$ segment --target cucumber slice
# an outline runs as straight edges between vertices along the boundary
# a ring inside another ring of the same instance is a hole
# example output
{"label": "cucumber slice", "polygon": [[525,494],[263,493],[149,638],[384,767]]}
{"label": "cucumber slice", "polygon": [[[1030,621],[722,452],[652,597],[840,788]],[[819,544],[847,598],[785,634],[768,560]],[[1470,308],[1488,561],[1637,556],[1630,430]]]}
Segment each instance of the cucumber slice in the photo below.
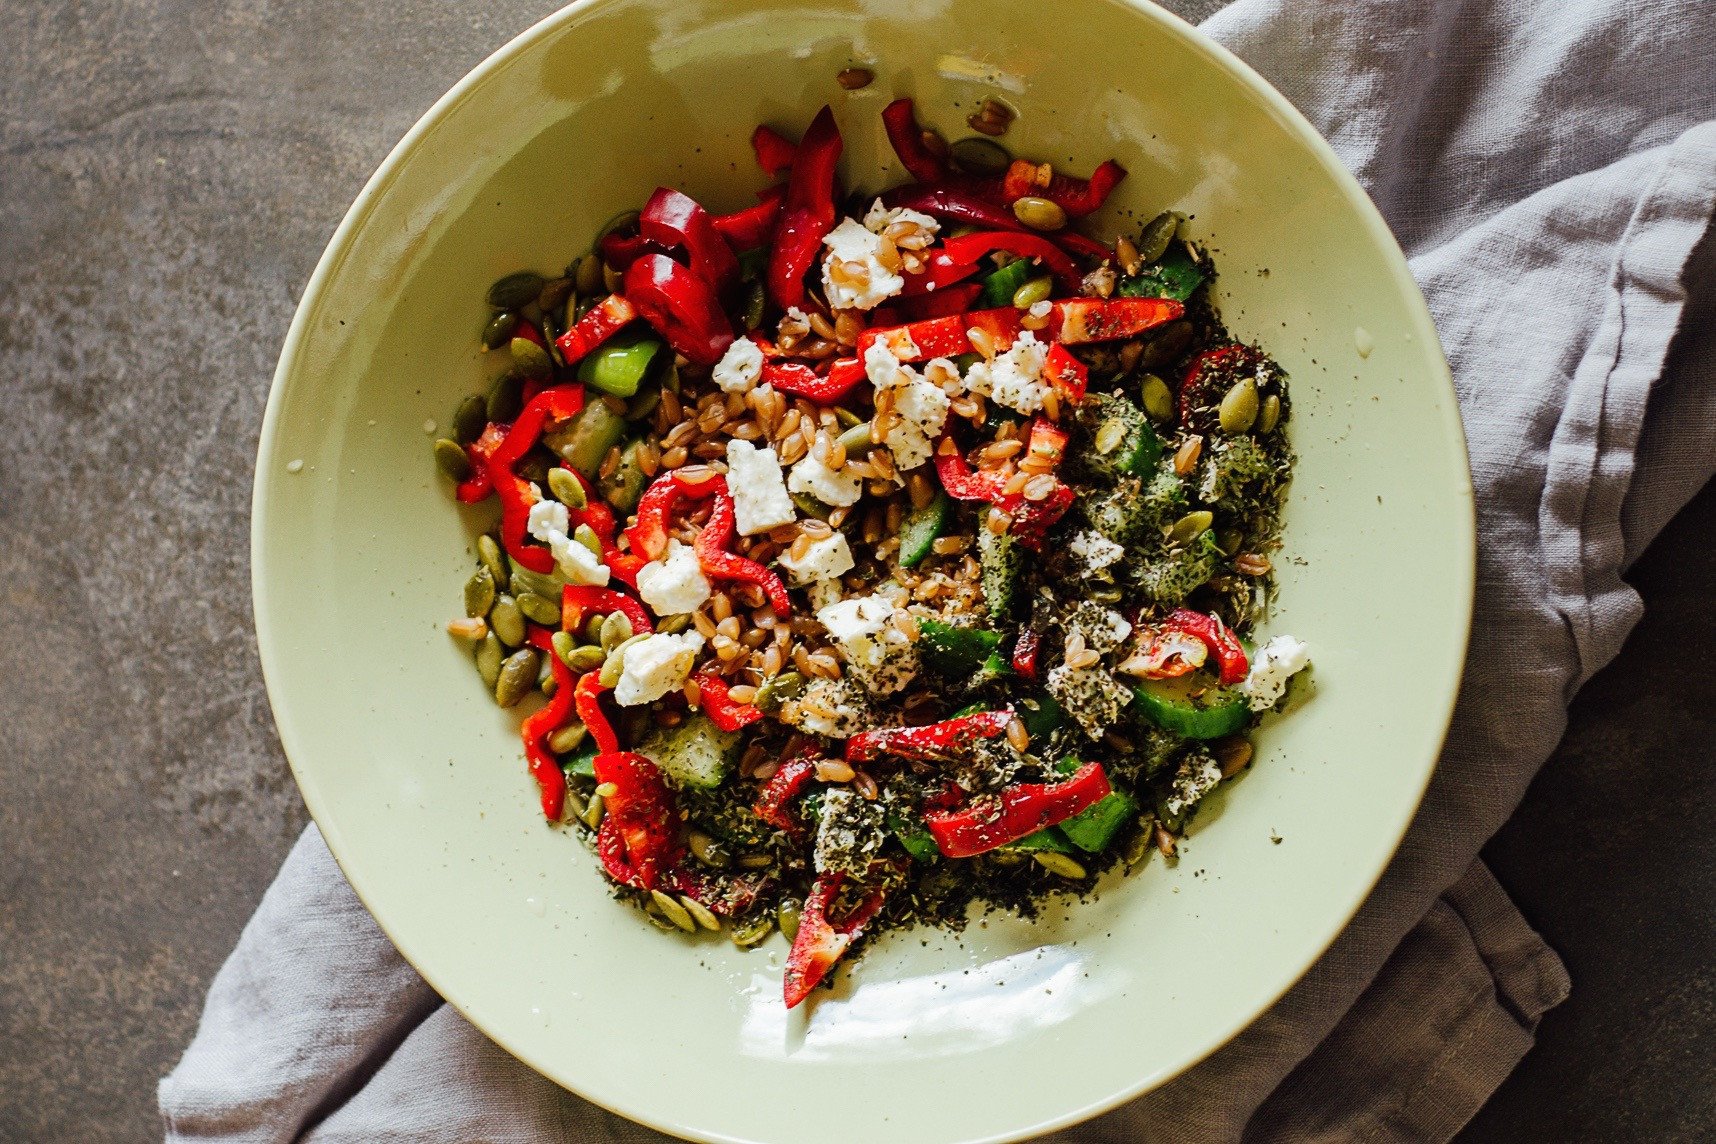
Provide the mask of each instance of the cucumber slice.
{"label": "cucumber slice", "polygon": [[692,714],[676,728],[658,730],[644,745],[640,753],[653,760],[669,778],[682,785],[713,789],[720,784],[740,754],[741,731],[726,732],[719,730],[705,714]]}
{"label": "cucumber slice", "polygon": [[911,821],[893,811],[889,811],[886,816],[886,824],[910,857],[918,861],[932,861],[940,858],[940,851],[933,837],[921,821]]}
{"label": "cucumber slice", "polygon": [[619,333],[589,353],[579,364],[577,374],[579,381],[600,391],[620,397],[630,397],[636,394],[653,361],[664,348],[664,343],[643,330]]}
{"label": "cucumber slice", "polygon": [[934,500],[921,509],[914,509],[901,523],[899,559],[902,567],[914,567],[929,555],[933,542],[943,534],[950,512],[950,499],[938,489]]}
{"label": "cucumber slice", "polygon": [[1059,826],[1051,826],[1004,845],[998,849],[1015,852],[1050,851],[1073,855],[1076,851]]}
{"label": "cucumber slice", "polygon": [[1034,267],[1030,258],[1021,258],[987,276],[983,281],[983,287],[973,308],[978,309],[996,308],[1011,305],[1014,293],[1032,277]]}
{"label": "cucumber slice", "polygon": [[1051,695],[1045,692],[1015,704],[1015,711],[1033,741],[1045,738],[1066,723],[1066,713],[1060,703]]}
{"label": "cucumber slice", "polygon": [[831,507],[814,497],[806,493],[791,493],[790,497],[796,507],[801,513],[826,522],[832,511]]}
{"label": "cucumber slice", "polygon": [[1059,828],[1072,844],[1090,853],[1099,853],[1108,849],[1121,829],[1138,814],[1138,803],[1131,795],[1117,788],[1100,801],[1059,824]]}
{"label": "cucumber slice", "polygon": [[1166,730],[1190,739],[1211,739],[1233,734],[1247,725],[1252,716],[1247,697],[1236,689],[1219,686],[1205,673],[1197,672],[1182,677],[1159,680],[1146,680],[1134,687],[1135,697],[1134,709],[1144,719]]}
{"label": "cucumber slice", "polygon": [[581,776],[594,778],[593,762],[598,752],[593,738],[587,737],[575,752],[562,762],[562,767],[569,776]]}
{"label": "cucumber slice", "polygon": [[622,451],[619,465],[612,475],[599,481],[599,488],[604,498],[622,517],[635,510],[648,480],[637,460],[644,441],[640,438],[628,443]]}
{"label": "cucumber slice", "polygon": [[997,534],[984,527],[979,527],[977,534],[982,589],[991,617],[998,621],[1008,616],[1014,608],[1023,559],[1015,538],[1009,534]]}
{"label": "cucumber slice", "polygon": [[1106,453],[1100,453],[1093,447],[1080,454],[1081,463],[1093,474],[1106,480],[1125,475],[1139,476],[1154,471],[1164,446],[1142,409],[1124,397],[1103,393],[1091,393],[1080,406],[1080,419],[1090,431],[1093,442],[1119,433],[1118,442]]}
{"label": "cucumber slice", "polygon": [[543,441],[560,456],[562,460],[590,480],[594,480],[603,459],[611,448],[622,441],[627,430],[627,422],[623,416],[614,412],[601,400],[589,401],[573,419],[543,435]]}
{"label": "cucumber slice", "polygon": [[1155,297],[1168,298],[1182,302],[1186,301],[1205,279],[1205,272],[1192,261],[1183,244],[1175,243],[1157,263],[1142,270],[1139,275],[1125,278],[1118,285],[1117,293],[1124,297]]}
{"label": "cucumber slice", "polygon": [[955,626],[930,618],[919,620],[920,636],[920,653],[928,667],[949,679],[964,680],[976,672],[995,651],[1002,638],[1000,633],[981,628]]}

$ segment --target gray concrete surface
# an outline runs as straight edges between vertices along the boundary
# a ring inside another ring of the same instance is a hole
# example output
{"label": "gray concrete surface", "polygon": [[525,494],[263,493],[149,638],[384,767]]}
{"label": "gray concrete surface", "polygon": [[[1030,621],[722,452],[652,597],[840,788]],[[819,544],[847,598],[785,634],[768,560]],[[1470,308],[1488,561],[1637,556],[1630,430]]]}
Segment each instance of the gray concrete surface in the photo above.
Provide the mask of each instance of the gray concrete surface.
{"label": "gray concrete surface", "polygon": [[[192,1033],[204,989],[306,818],[273,734],[253,649],[248,594],[247,525],[252,453],[271,367],[303,282],[340,215],[389,146],[458,76],[551,5],[505,0],[485,4],[146,0],[14,1],[0,11],[0,530],[0,1140],[101,1142],[154,1138],[153,1084]],[[1467,1133],[1467,1139],[1688,1139],[1716,1132],[1716,1021],[1708,907],[1716,890],[1716,858],[1706,825],[1716,811],[1716,784],[1705,767],[1716,722],[1716,674],[1685,671],[1684,648],[1712,646],[1716,495],[1704,495],[1638,570],[1652,612],[1622,660],[1581,696],[1569,740],[1491,852],[1501,878],[1571,963],[1575,997],[1546,1021],[1538,1050]],[[1172,5],[1195,19],[1220,6],[1212,0]]]}

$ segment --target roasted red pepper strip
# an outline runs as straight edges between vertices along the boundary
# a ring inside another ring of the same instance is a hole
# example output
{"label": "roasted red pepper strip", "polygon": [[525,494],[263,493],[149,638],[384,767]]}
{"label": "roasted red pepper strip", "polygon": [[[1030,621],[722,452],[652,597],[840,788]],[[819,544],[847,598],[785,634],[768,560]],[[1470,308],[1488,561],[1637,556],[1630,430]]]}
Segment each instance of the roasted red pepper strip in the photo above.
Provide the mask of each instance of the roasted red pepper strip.
{"label": "roasted red pepper strip", "polygon": [[709,519],[697,536],[694,547],[701,570],[711,578],[754,584],[762,588],[777,616],[785,618],[791,611],[791,603],[786,588],[778,576],[759,563],[727,551],[735,530],[735,511],[732,498],[723,488],[713,493],[713,508]]}
{"label": "roasted red pepper strip", "polygon": [[1074,403],[1081,402],[1088,388],[1088,368],[1059,342],[1049,349],[1045,362],[1044,374],[1061,393]]}
{"label": "roasted red pepper strip", "polygon": [[540,496],[531,483],[516,476],[512,468],[538,440],[549,420],[565,420],[575,415],[583,407],[584,395],[582,386],[574,384],[546,388],[528,402],[503,439],[486,458],[485,467],[502,506],[501,536],[503,545],[510,557],[533,572],[549,574],[555,565],[549,549],[525,543],[529,512]]}
{"label": "roasted red pepper strip", "polygon": [[989,229],[1021,231],[1025,229],[1008,208],[972,188],[944,184],[937,186],[910,185],[894,188],[880,196],[886,207],[917,210],[943,221],[980,226]]}
{"label": "roasted red pepper strip", "polygon": [[1075,230],[1068,229],[1052,233],[1050,237],[1057,245],[1073,256],[1091,259],[1099,262],[1113,258],[1113,250]]}
{"label": "roasted red pepper strip", "polygon": [[837,871],[818,877],[803,906],[798,930],[788,956],[783,982],[783,995],[787,1007],[792,1008],[804,1000],[858,937],[862,929],[881,909],[886,894],[883,889],[874,890],[837,923],[828,916],[846,876]]}
{"label": "roasted red pepper strip", "polygon": [[[1040,548],[1047,530],[1069,510],[1076,496],[1070,486],[1058,484],[1049,496],[1039,501],[1028,500],[1021,492],[1005,493],[1006,479],[1000,471],[972,470],[950,437],[944,437],[939,445],[934,459],[939,481],[949,496],[961,500],[990,502],[1012,519],[1008,529],[1034,551]],[[1064,447],[1065,433],[1050,426]]]}
{"label": "roasted red pepper strip", "polygon": [[844,750],[847,763],[865,763],[885,755],[916,761],[943,761],[969,747],[975,741],[1004,734],[1013,714],[1011,709],[977,713],[927,725],[866,731],[849,739]]}
{"label": "roasted red pepper strip", "polygon": [[946,286],[933,291],[902,299],[902,307],[908,314],[911,321],[920,321],[960,314],[967,311],[981,293],[982,283],[964,283]]}
{"label": "roasted red pepper strip", "polygon": [[786,197],[765,280],[771,300],[783,308],[802,307],[806,298],[804,278],[816,261],[823,240],[835,222],[835,169],[843,144],[830,107],[824,106],[806,131],[795,154]]}
{"label": "roasted red pepper strip", "polygon": [[778,178],[792,167],[798,147],[767,125],[759,125],[752,134],[751,141],[758,165],[769,178]]}
{"label": "roasted red pepper strip", "polygon": [[1022,629],[1015,644],[1010,663],[1015,673],[1027,679],[1037,680],[1043,639],[1043,634],[1040,629],[1028,627]]}
{"label": "roasted red pepper strip", "polygon": [[1175,678],[1188,674],[1205,664],[1209,653],[1208,646],[1196,636],[1182,629],[1164,624],[1147,630],[1136,657],[1128,663],[1129,671],[1134,663],[1141,665],[1143,677],[1155,679]]}
{"label": "roasted red pepper strip", "polygon": [[707,283],[719,290],[737,278],[739,267],[733,252],[715,226],[712,217],[701,204],[681,191],[658,186],[640,213],[639,230],[643,238],[668,249],[683,248],[689,257],[692,270]]}
{"label": "roasted red pepper strip", "polygon": [[1046,198],[1060,205],[1068,215],[1075,218],[1090,214],[1101,207],[1114,188],[1126,175],[1125,169],[1111,159],[1101,163],[1088,180],[1054,172],[1047,188],[1037,184],[1038,166],[1025,160],[1014,160],[1002,180],[1002,199],[1007,205],[1024,196]]}
{"label": "roasted red pepper strip", "polygon": [[693,362],[707,366],[717,362],[734,339],[730,323],[720,305],[714,286],[666,255],[653,253],[640,257],[626,272],[624,291],[632,306],[680,353]]}
{"label": "roasted red pepper strip", "polygon": [[626,617],[632,627],[633,634],[653,634],[654,629],[648,612],[640,602],[625,594],[611,589],[587,585],[567,585],[562,592],[562,627],[569,631],[578,631],[592,613],[606,615],[617,611]]}
{"label": "roasted red pepper strip", "polygon": [[950,237],[942,245],[940,253],[954,264],[974,264],[985,255],[997,250],[1003,250],[1021,257],[1035,259],[1054,275],[1062,289],[1077,291],[1082,280],[1082,274],[1071,258],[1047,238],[1036,234],[1002,230]]}
{"label": "roasted red pepper strip", "polygon": [[597,783],[613,784],[615,791],[607,796],[598,838],[598,854],[610,876],[619,884],[651,890],[684,858],[684,848],[678,838],[678,818],[673,795],[657,766],[645,756],[632,752],[604,751],[593,761]]}
{"label": "roasted red pepper strip", "polygon": [[958,810],[928,812],[923,816],[926,826],[945,857],[966,858],[982,854],[1056,824],[1098,802],[1111,793],[1111,785],[1099,763],[1086,763],[1063,781],[1049,784],[1025,783],[1006,788],[993,798]]}
{"label": "roasted red pepper strip", "polygon": [[840,400],[859,382],[865,379],[866,373],[862,362],[854,358],[836,359],[825,374],[818,374],[811,366],[796,362],[770,361],[764,364],[759,381],[783,392],[805,397],[819,404],[831,404]]}
{"label": "roasted red pepper strip", "polygon": [[786,190],[785,185],[775,185],[758,194],[761,201],[757,205],[727,214],[714,216],[711,221],[715,229],[735,251],[758,249],[768,244],[774,232]]}
{"label": "roasted red pepper strip", "polygon": [[637,311],[626,298],[618,294],[610,294],[580,317],[574,325],[555,341],[565,361],[570,365],[576,363],[592,350],[639,316]]}
{"label": "roasted red pepper strip", "polygon": [[[1041,341],[1080,344],[1129,337],[1181,317],[1184,306],[1168,298],[1075,298],[1053,302],[1047,326],[1037,334]],[[856,350],[860,358],[876,341],[884,341],[902,361],[919,361],[938,356],[953,357],[973,349],[966,331],[971,328],[984,329],[999,350],[1010,346],[1021,331],[1020,312],[1010,306],[885,328],[873,327],[860,334]]]}
{"label": "roasted red pepper strip", "polygon": [[939,482],[948,496],[959,500],[993,502],[1003,495],[1005,480],[998,471],[972,470],[950,436],[944,436],[937,448],[935,463]]}
{"label": "roasted red pepper strip", "polygon": [[681,864],[666,872],[662,882],[666,889],[692,898],[715,914],[723,916],[743,916],[749,912],[768,883],[768,877],[760,874],[710,874]]}
{"label": "roasted red pepper strip", "polygon": [[786,809],[788,803],[804,791],[815,775],[815,761],[813,749],[807,747],[796,751],[789,751],[789,755],[760,789],[753,810],[759,818],[792,836],[802,832],[802,826]]}
{"label": "roasted red pepper strip", "polygon": [[997,351],[1004,350],[1012,344],[1021,330],[1021,312],[1011,306],[976,311],[888,328],[873,327],[860,334],[856,351],[860,360],[875,342],[883,340],[901,361],[922,361],[937,357],[953,357],[973,350],[967,332],[971,328],[983,329],[995,343]]}
{"label": "roasted red pepper strip", "polygon": [[620,750],[618,736],[600,705],[600,695],[604,689],[599,682],[599,673],[592,671],[579,678],[574,690],[574,701],[576,713],[587,728],[599,752],[608,753]]}
{"label": "roasted red pepper strip", "polygon": [[761,719],[764,713],[752,704],[735,702],[729,695],[729,686],[725,680],[711,672],[705,672],[696,677],[699,688],[699,706],[717,728],[723,731],[736,731]]}
{"label": "roasted red pepper strip", "polygon": [[995,502],[998,509],[1010,517],[1009,531],[1026,547],[1034,551],[1040,550],[1045,539],[1047,530],[1064,516],[1076,499],[1075,491],[1067,484],[1058,484],[1044,500],[1031,501],[1019,493],[1005,495]]}
{"label": "roasted red pepper strip", "polygon": [[680,470],[674,470],[657,478],[641,497],[636,514],[636,522],[625,532],[633,553],[648,561],[660,559],[667,550],[672,517],[681,501],[688,499],[702,499],[726,488],[724,475],[711,470],[700,480],[687,479]]}
{"label": "roasted red pepper strip", "polygon": [[903,97],[892,102],[883,109],[881,116],[890,144],[911,177],[919,183],[941,183],[948,174],[945,160],[933,152],[924,144],[924,134],[915,117],[912,99]]}
{"label": "roasted red pepper strip", "polygon": [[1182,608],[1172,613],[1163,624],[1162,628],[1187,634],[1202,642],[1218,665],[1220,683],[1229,687],[1242,682],[1249,673],[1248,657],[1238,639],[1219,617]]}
{"label": "roasted red pepper strip", "polygon": [[508,430],[505,426],[490,422],[476,440],[466,447],[466,453],[472,465],[471,475],[457,485],[455,495],[461,503],[477,503],[487,498],[493,490],[488,469],[488,458],[505,438]]}
{"label": "roasted red pepper strip", "polygon": [[559,822],[564,810],[566,785],[564,773],[544,742],[547,736],[562,726],[573,711],[575,680],[572,673],[553,650],[550,631],[531,624],[527,631],[527,642],[548,657],[556,687],[553,696],[546,705],[521,722],[521,735],[529,769],[539,788],[541,808],[546,819],[551,822]]}
{"label": "roasted red pepper strip", "polygon": [[1184,314],[1184,305],[1171,299],[1151,298],[1077,298],[1056,302],[1049,327],[1050,339],[1069,344],[1082,344],[1130,337],[1179,318]]}

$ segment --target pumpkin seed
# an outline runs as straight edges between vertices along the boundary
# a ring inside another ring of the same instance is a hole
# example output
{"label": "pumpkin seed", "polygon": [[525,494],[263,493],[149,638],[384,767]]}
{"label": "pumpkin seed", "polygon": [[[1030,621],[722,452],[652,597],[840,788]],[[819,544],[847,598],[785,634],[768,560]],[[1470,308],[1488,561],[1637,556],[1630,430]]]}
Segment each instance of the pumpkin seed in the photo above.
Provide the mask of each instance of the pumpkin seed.
{"label": "pumpkin seed", "polygon": [[570,666],[570,660],[577,647],[576,639],[569,632],[561,631],[555,631],[551,637],[551,645],[555,654],[563,664]]}
{"label": "pumpkin seed", "polygon": [[1240,551],[1244,543],[1244,534],[1236,529],[1223,529],[1216,534],[1217,544],[1223,554],[1230,556]]}
{"label": "pumpkin seed", "polygon": [[525,378],[515,370],[509,370],[495,379],[488,393],[485,412],[489,422],[509,423],[515,420],[522,408]]}
{"label": "pumpkin seed", "polygon": [[660,385],[649,385],[636,394],[626,405],[624,417],[627,421],[639,421],[652,416],[660,402],[661,390]]}
{"label": "pumpkin seed", "polygon": [[1016,200],[1011,207],[1015,217],[1026,226],[1036,230],[1049,231],[1061,229],[1067,225],[1068,217],[1064,208],[1052,200],[1036,196],[1025,196]]}
{"label": "pumpkin seed", "polygon": [[751,283],[747,288],[741,310],[743,327],[748,331],[755,330],[761,326],[765,315],[766,297],[764,284],[760,280]]}
{"label": "pumpkin seed", "polygon": [[488,570],[499,590],[508,590],[510,586],[510,567],[509,560],[493,537],[483,534],[478,537],[476,544],[478,557],[483,567]]}
{"label": "pumpkin seed", "polygon": [[511,311],[500,311],[485,327],[481,336],[482,345],[489,350],[496,350],[508,345],[519,323],[519,316]]}
{"label": "pumpkin seed", "polygon": [[1136,244],[1138,256],[1146,263],[1154,263],[1162,258],[1174,238],[1180,222],[1180,216],[1172,211],[1165,211],[1145,225]]}
{"label": "pumpkin seed", "polygon": [[605,811],[605,799],[599,795],[592,795],[584,812],[580,817],[590,829],[594,830],[599,827]]}
{"label": "pumpkin seed", "polygon": [[465,398],[456,409],[452,419],[453,438],[463,446],[468,446],[479,438],[487,425],[486,403],[481,396],[473,394]]}
{"label": "pumpkin seed", "polygon": [[701,928],[713,932],[718,932],[722,929],[721,921],[708,909],[689,895],[681,895],[680,900],[686,910]]}
{"label": "pumpkin seed", "polygon": [[578,294],[584,297],[594,296],[602,290],[602,263],[600,257],[593,252],[578,259],[574,273],[575,284]]}
{"label": "pumpkin seed", "polygon": [[499,594],[496,598],[489,614],[489,621],[494,632],[506,646],[517,648],[525,643],[525,622],[523,614],[514,597],[506,594]]}
{"label": "pumpkin seed", "polygon": [[433,448],[435,460],[442,473],[455,482],[462,482],[472,475],[472,467],[465,451],[456,441],[448,438],[439,438],[433,442]]}
{"label": "pumpkin seed", "polygon": [[540,290],[537,299],[537,305],[545,316],[559,309],[566,301],[573,291],[575,283],[571,277],[563,277],[547,281]]}
{"label": "pumpkin seed", "polygon": [[496,588],[494,577],[488,568],[484,567],[478,569],[466,583],[464,589],[464,605],[467,616],[475,618],[487,616],[495,602]]}
{"label": "pumpkin seed", "polygon": [[599,562],[602,556],[602,549],[601,542],[596,532],[590,525],[582,523],[576,526],[573,536],[574,541],[584,546]]}
{"label": "pumpkin seed", "polygon": [[505,653],[498,639],[491,631],[475,648],[474,657],[478,672],[486,687],[493,689],[496,685],[501,669]]}
{"label": "pumpkin seed", "polygon": [[498,310],[515,310],[536,301],[546,280],[539,274],[527,270],[506,276],[495,282],[489,290],[487,297],[488,304]]}
{"label": "pumpkin seed", "polygon": [[623,655],[617,647],[613,652],[609,653],[599,669],[598,682],[605,689],[611,689],[617,686],[623,669]]}
{"label": "pumpkin seed", "polygon": [[1174,362],[1190,343],[1193,335],[1192,324],[1188,321],[1181,319],[1161,327],[1159,332],[1146,345],[1140,357],[1140,364],[1145,370],[1158,371]]}
{"label": "pumpkin seed", "polygon": [[570,754],[579,747],[587,736],[587,728],[582,722],[571,722],[557,729],[549,735],[546,742],[549,749],[557,755]]}
{"label": "pumpkin seed", "polygon": [[661,914],[681,930],[690,933],[696,932],[698,926],[684,905],[672,896],[658,889],[651,889],[651,896]]}
{"label": "pumpkin seed", "polygon": [[1214,520],[1213,513],[1206,510],[1196,510],[1186,514],[1174,523],[1169,532],[1168,538],[1171,542],[1182,544],[1187,543],[1199,536],[1211,527]]}
{"label": "pumpkin seed", "polygon": [[861,424],[865,423],[865,419],[852,410],[837,406],[834,410],[837,422],[842,430],[854,428]]}
{"label": "pumpkin seed", "polygon": [[1224,433],[1241,434],[1251,429],[1259,414],[1259,397],[1255,381],[1250,378],[1244,378],[1231,387],[1222,399],[1218,410],[1219,422]]}
{"label": "pumpkin seed", "polygon": [[1142,399],[1146,412],[1153,421],[1166,422],[1172,419],[1175,411],[1175,401],[1174,394],[1163,379],[1153,373],[1145,373],[1142,382]]}
{"label": "pumpkin seed", "polygon": [[1125,436],[1126,430],[1124,425],[1118,419],[1104,421],[1095,435],[1094,444],[1096,452],[1100,455],[1107,455],[1117,448]]}
{"label": "pumpkin seed", "polygon": [[1273,431],[1279,423],[1281,404],[1279,396],[1271,393],[1263,399],[1260,410],[1256,428],[1259,435],[1266,435]]}
{"label": "pumpkin seed", "polygon": [[799,927],[802,911],[802,902],[795,898],[783,898],[777,907],[776,914],[777,924],[789,942],[795,940]]}
{"label": "pumpkin seed", "polygon": [[548,378],[553,371],[553,362],[545,349],[532,340],[521,337],[514,337],[510,343],[510,351],[513,359],[519,370],[526,378],[540,380]]}
{"label": "pumpkin seed", "polygon": [[1074,880],[1082,879],[1088,876],[1084,866],[1069,856],[1055,851],[1035,851],[1034,856],[1036,861],[1046,869],[1061,877]]}
{"label": "pumpkin seed", "polygon": [[585,645],[578,647],[566,658],[567,666],[576,673],[581,674],[600,668],[606,659],[606,654],[598,647]]}
{"label": "pumpkin seed", "polygon": [[561,610],[558,604],[535,594],[526,592],[520,594],[515,598],[518,609],[531,621],[544,626],[554,626],[560,622]]}
{"label": "pumpkin seed", "polygon": [[769,936],[774,931],[774,922],[765,915],[751,919],[740,925],[735,926],[730,932],[730,936],[735,945],[741,948],[749,948],[758,944]]}
{"label": "pumpkin seed", "polygon": [[621,644],[633,636],[633,628],[631,622],[620,612],[616,611],[605,617],[598,635],[598,641],[603,649],[610,654]]}
{"label": "pumpkin seed", "polygon": [[1143,861],[1150,851],[1151,847],[1150,831],[1142,829],[1128,840],[1124,854],[1124,861],[1128,868],[1136,867]]}
{"label": "pumpkin seed", "polygon": [[569,819],[582,821],[588,809],[588,803],[582,794],[575,790],[568,789],[565,796],[567,809],[569,813]]}
{"label": "pumpkin seed", "polygon": [[503,707],[513,706],[535,687],[539,663],[539,654],[534,648],[521,648],[508,656],[501,665],[495,687],[495,697],[498,704]]}
{"label": "pumpkin seed", "polygon": [[731,864],[731,857],[727,849],[722,843],[701,830],[692,830],[688,836],[688,844],[691,851],[698,861],[709,867],[719,869],[725,868]]}
{"label": "pumpkin seed", "polygon": [[1015,291],[1012,297],[1012,303],[1016,309],[1026,310],[1038,302],[1047,300],[1052,292],[1053,278],[1045,275],[1028,280]]}
{"label": "pumpkin seed", "polygon": [[683,613],[667,617],[658,622],[657,629],[661,634],[677,634],[689,628],[693,621],[690,613]]}
{"label": "pumpkin seed", "polygon": [[618,793],[618,785],[612,782],[604,782],[599,784],[595,787],[594,794],[599,796],[605,799],[609,799]]}
{"label": "pumpkin seed", "polygon": [[871,423],[867,421],[842,431],[837,440],[837,444],[849,455],[857,455],[869,450],[872,446]]}
{"label": "pumpkin seed", "polygon": [[573,509],[584,509],[587,505],[587,496],[580,481],[567,469],[558,466],[549,470],[547,480],[550,492],[557,500]]}
{"label": "pumpkin seed", "polygon": [[768,714],[778,709],[781,703],[800,694],[806,685],[805,676],[795,671],[788,671],[766,679],[758,687],[752,703],[760,710]]}
{"label": "pumpkin seed", "polygon": [[584,642],[590,644],[601,645],[601,639],[602,625],[606,617],[601,613],[592,613],[586,620],[583,631]]}
{"label": "pumpkin seed", "polygon": [[956,141],[949,146],[949,156],[953,163],[966,173],[981,176],[1002,175],[1013,161],[1007,149],[990,139],[978,135]]}

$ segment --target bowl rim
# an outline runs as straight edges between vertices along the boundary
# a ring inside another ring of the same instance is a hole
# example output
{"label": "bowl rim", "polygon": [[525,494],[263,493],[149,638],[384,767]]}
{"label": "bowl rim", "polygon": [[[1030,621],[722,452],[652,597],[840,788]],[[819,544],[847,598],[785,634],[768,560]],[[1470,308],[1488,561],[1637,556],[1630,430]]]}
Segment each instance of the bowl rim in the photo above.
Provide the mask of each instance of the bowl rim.
{"label": "bowl rim", "polygon": [[[250,538],[252,612],[265,688],[282,748],[307,807],[349,886],[397,951],[436,992],[513,1058],[586,1100],[637,1123],[687,1139],[723,1144],[746,1144],[747,1139],[664,1119],[651,1109],[578,1088],[511,1044],[505,1032],[465,1010],[442,986],[437,974],[397,938],[384,903],[370,896],[360,872],[346,865],[344,840],[313,770],[298,765],[301,737],[284,690],[283,646],[263,605],[269,578],[270,472],[278,451],[284,395],[326,286],[342,266],[355,239],[420,141],[489,76],[587,10],[625,0],[573,0],[506,41],[436,100],[389,151],[341,219],[309,277],[290,323],[271,382],[258,441],[252,492]],[[1470,480],[1452,492],[1465,506],[1454,541],[1461,573],[1458,648],[1459,660],[1446,684],[1439,711],[1441,729],[1410,802],[1403,802],[1387,853],[1348,904],[1322,946],[1251,1011],[1210,1031],[1178,1067],[1151,1074],[1100,1099],[1006,1132],[970,1138],[969,1144],[995,1144],[1026,1139],[1081,1123],[1169,1083],[1215,1053],[1266,1013],[1316,965],[1374,891],[1414,820],[1437,767],[1459,693],[1475,603],[1476,563],[1476,506]],[[1278,119],[1314,157],[1359,214],[1365,232],[1396,279],[1411,285],[1406,298],[1413,338],[1422,339],[1432,358],[1430,378],[1449,398],[1445,427],[1468,475],[1471,460],[1451,374],[1429,309],[1395,237],[1365,189],[1341,162],[1332,147],[1296,107],[1248,64],[1184,19],[1149,0],[1107,0],[1157,24],[1264,101]]]}

